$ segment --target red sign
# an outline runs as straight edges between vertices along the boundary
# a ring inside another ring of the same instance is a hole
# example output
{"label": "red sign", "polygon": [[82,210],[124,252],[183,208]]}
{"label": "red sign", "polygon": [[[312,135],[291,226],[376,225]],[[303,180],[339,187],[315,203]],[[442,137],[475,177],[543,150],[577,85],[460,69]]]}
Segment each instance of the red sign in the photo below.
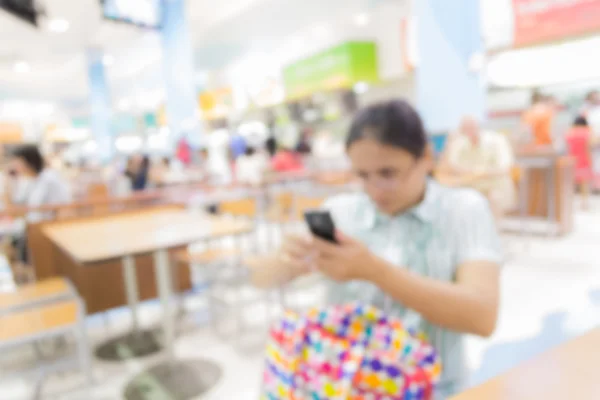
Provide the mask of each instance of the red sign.
{"label": "red sign", "polygon": [[515,19],[515,45],[519,46],[535,44],[543,42],[557,40],[571,36],[576,36],[591,33],[600,29],[600,0],[513,0],[513,4]]}

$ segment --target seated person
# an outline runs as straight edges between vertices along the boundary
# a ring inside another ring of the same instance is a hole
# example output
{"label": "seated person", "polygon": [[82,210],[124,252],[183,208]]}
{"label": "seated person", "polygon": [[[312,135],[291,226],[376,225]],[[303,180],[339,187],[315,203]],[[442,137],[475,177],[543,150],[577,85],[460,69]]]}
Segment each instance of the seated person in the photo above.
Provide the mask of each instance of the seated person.
{"label": "seated person", "polygon": [[[4,198],[7,208],[17,205],[32,208],[44,206],[68,203],[72,201],[71,191],[68,184],[60,174],[47,166],[37,146],[31,145],[26,145],[16,149],[8,166],[8,176]],[[15,245],[23,262],[27,262],[27,255],[25,235],[24,231],[15,238]],[[32,211],[26,214],[27,222],[37,222],[52,216],[52,213],[46,213],[38,211]],[[21,192],[16,197],[12,190],[16,187],[21,188]]]}
{"label": "seated person", "polygon": [[[11,179],[8,180],[5,195],[5,201],[8,206],[15,205],[19,205],[33,208],[48,205],[67,203],[72,201],[71,191],[67,183],[58,172],[46,166],[46,163],[37,146],[31,145],[27,145],[19,148],[13,153],[11,161],[8,168]],[[38,212],[32,212],[27,215],[29,221],[37,221],[43,219],[43,215]],[[16,186],[25,188],[19,196],[13,197],[11,189]],[[21,184],[12,184],[17,181]]]}
{"label": "seated person", "polygon": [[464,117],[459,130],[449,141],[444,161],[446,170],[455,181],[478,190],[487,197],[496,218],[500,217],[515,206],[516,198],[516,189],[511,176],[511,171],[514,164],[514,153],[511,145],[506,137],[499,133],[491,131],[482,131],[477,121],[471,117]]}
{"label": "seated person", "polygon": [[410,327],[425,332],[442,359],[443,371],[436,395],[445,399],[462,390],[467,382],[464,339],[468,333],[488,337],[495,329],[499,303],[500,268],[502,261],[499,239],[488,203],[481,194],[472,189],[444,187],[428,177],[433,165],[432,151],[427,144],[427,136],[419,115],[406,101],[392,101],[368,107],[357,114],[346,140],[346,147],[353,171],[363,184],[362,191],[337,195],[326,201],[324,207],[329,210],[335,223],[337,245],[312,237],[288,237],[277,255],[248,260],[253,271],[269,271],[263,277],[281,283],[293,277],[312,272],[323,273],[327,284],[326,299],[330,305],[358,302],[377,307],[389,314],[401,318]]}
{"label": "seated person", "polygon": [[253,147],[249,146],[245,149],[245,153],[237,158],[235,162],[235,175],[238,183],[245,184],[252,186],[260,186],[264,181],[266,171],[267,172],[269,165],[268,157],[263,153],[257,152]]}

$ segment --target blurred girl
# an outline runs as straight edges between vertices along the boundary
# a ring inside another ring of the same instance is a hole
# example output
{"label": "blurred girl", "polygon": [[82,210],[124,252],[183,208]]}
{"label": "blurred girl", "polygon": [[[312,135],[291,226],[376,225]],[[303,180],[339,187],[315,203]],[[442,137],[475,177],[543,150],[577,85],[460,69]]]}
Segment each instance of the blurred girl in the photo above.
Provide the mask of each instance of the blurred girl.
{"label": "blurred girl", "polygon": [[579,116],[575,120],[571,129],[566,136],[566,141],[569,154],[575,159],[576,171],[576,181],[582,195],[582,205],[583,209],[589,208],[589,200],[590,182],[592,181],[593,175],[591,149],[592,149],[591,132],[586,117]]}

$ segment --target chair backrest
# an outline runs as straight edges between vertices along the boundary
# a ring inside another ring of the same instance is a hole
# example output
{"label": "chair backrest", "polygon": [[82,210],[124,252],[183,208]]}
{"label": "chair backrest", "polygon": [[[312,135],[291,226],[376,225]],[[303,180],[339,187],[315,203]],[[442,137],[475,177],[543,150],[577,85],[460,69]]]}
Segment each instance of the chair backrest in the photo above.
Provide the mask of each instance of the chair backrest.
{"label": "chair backrest", "polygon": [[295,217],[299,219],[303,219],[304,212],[313,209],[317,209],[321,207],[325,201],[327,197],[318,196],[314,196],[297,195],[294,199],[294,207]]}
{"label": "chair backrest", "polygon": [[236,217],[240,217],[255,218],[258,213],[258,206],[256,198],[253,197],[249,198],[245,198],[233,200],[228,200],[224,201],[219,204],[219,210],[221,213]]}
{"label": "chair backrest", "polygon": [[278,210],[282,212],[290,212],[293,210],[294,202],[294,196],[292,192],[282,192],[275,195],[275,204]]}
{"label": "chair backrest", "polygon": [[58,299],[72,298],[76,296],[76,293],[68,281],[62,277],[55,277],[24,285],[12,292],[4,293],[0,293],[0,315],[10,310],[16,310],[34,306],[38,304],[55,301]]}
{"label": "chair backrest", "polygon": [[345,185],[352,182],[353,178],[352,174],[348,171],[330,171],[332,172],[321,173],[315,176],[315,181],[320,184],[325,185],[337,186],[338,185]]}
{"label": "chair backrest", "polygon": [[522,171],[520,167],[518,166],[513,166],[510,171],[511,177],[514,183],[517,184],[520,182],[522,175]]}
{"label": "chair backrest", "polygon": [[87,194],[88,198],[94,199],[105,198],[109,197],[109,190],[106,184],[102,183],[93,183],[88,186]]}
{"label": "chair backrest", "polygon": [[42,307],[23,310],[0,317],[0,347],[5,346],[9,346],[13,343],[21,343],[28,340],[33,340],[46,332],[57,331],[72,326],[77,323],[80,313],[81,302],[75,299],[48,304]]}

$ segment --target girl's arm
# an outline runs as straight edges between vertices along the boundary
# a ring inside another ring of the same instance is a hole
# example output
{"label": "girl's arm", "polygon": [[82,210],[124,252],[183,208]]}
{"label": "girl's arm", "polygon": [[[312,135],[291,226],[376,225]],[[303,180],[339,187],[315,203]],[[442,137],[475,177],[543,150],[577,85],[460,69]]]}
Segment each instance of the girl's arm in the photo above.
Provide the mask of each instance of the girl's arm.
{"label": "girl's arm", "polygon": [[454,331],[488,337],[494,332],[499,308],[499,266],[493,263],[484,261],[468,262],[458,267],[455,282],[445,282],[414,274],[407,270],[388,265],[385,261],[379,260],[380,265],[373,268],[379,272],[372,280],[375,284],[396,301],[417,312],[432,324]]}

